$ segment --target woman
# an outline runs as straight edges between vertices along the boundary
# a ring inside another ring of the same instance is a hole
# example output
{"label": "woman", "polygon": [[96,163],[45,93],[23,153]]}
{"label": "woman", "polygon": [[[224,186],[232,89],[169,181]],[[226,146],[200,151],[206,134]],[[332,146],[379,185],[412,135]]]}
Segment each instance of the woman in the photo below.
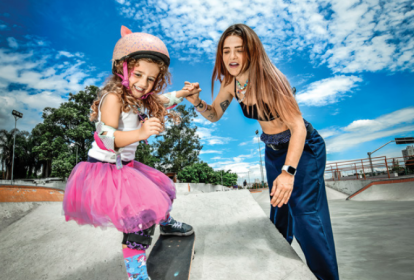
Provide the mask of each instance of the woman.
{"label": "woman", "polygon": [[324,172],[326,160],[325,142],[312,125],[302,118],[301,113],[286,78],[270,61],[257,34],[246,25],[237,24],[229,27],[221,36],[218,46],[212,80],[212,93],[214,89],[214,81],[218,79],[221,83],[220,91],[211,105],[200,99],[198,94],[186,97],[206,119],[215,122],[221,118],[234,97],[239,103],[245,116],[259,121],[263,132],[260,139],[266,144],[265,157],[267,176],[271,198],[271,210],[270,219],[289,243],[296,237],[305,255],[309,267],[318,279],[339,279],[334,243],[324,183]]}

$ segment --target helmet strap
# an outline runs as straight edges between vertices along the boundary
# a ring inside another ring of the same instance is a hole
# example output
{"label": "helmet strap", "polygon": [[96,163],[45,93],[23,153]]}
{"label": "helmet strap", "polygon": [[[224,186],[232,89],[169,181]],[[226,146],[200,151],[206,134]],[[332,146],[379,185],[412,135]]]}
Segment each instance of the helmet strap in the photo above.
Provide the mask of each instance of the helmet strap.
{"label": "helmet strap", "polygon": [[117,73],[114,74],[118,75],[122,80],[122,85],[128,90],[130,90],[129,83],[128,66],[126,59],[123,63],[123,76]]}

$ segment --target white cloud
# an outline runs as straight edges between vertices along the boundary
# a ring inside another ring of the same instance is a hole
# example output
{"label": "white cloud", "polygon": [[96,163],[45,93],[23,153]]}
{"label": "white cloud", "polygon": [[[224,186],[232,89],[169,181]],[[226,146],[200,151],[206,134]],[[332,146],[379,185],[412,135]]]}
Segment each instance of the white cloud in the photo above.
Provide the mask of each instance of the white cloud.
{"label": "white cloud", "polygon": [[213,126],[213,128],[216,124],[217,123],[213,123],[209,121],[203,117],[199,115],[197,115],[197,117],[193,119],[194,124],[195,123],[199,123],[197,124],[208,126]]}
{"label": "white cloud", "polygon": [[325,139],[339,134],[341,132],[337,129],[331,128],[326,128],[328,129],[324,129],[318,130],[319,134]]}
{"label": "white cloud", "polygon": [[[97,83],[101,79],[101,75],[92,76],[92,69],[87,67],[84,62],[78,59],[84,55],[78,53],[72,54],[65,51],[60,52],[47,47],[48,44],[41,39],[30,36],[26,36],[26,41],[22,40],[18,42],[13,38],[8,38],[9,46],[15,49],[0,48],[0,102],[2,105],[0,109],[0,125],[6,129],[11,129],[14,125],[12,119],[11,112],[13,109],[22,112],[24,116],[23,120],[19,122],[19,129],[31,130],[37,123],[41,122],[41,113],[45,107],[57,107],[63,102],[67,101],[66,97],[69,92],[76,93],[85,88],[85,86]],[[56,57],[60,58],[57,62]]]}
{"label": "white cloud", "polygon": [[132,19],[139,20],[136,26],[131,26],[132,30],[147,32],[161,36],[167,43],[174,55],[178,55],[175,49],[186,50],[186,55],[177,59],[184,60],[199,59],[204,53],[213,61],[219,36],[230,25],[236,23],[245,23],[253,28],[259,36],[274,61],[284,59],[294,52],[302,52],[317,64],[326,63],[334,72],[352,73],[387,69],[392,71],[403,70],[414,71],[414,39],[412,35],[414,28],[414,14],[411,0],[396,0],[383,2],[379,0],[336,0],[328,1],[324,0],[308,1],[294,0],[287,2],[280,0],[269,1],[259,0],[242,0],[238,1],[226,0],[184,0],[180,1],[174,0],[126,1],[117,0],[121,14]]}
{"label": "white cloud", "polygon": [[297,93],[296,98],[299,103],[308,106],[322,106],[338,102],[342,97],[349,95],[362,79],[355,76],[350,76],[341,75],[330,78],[327,78],[322,80],[311,83],[305,90]]}
{"label": "white cloud", "polygon": [[16,49],[20,46],[19,45],[16,39],[12,37],[8,37],[7,40],[8,44],[10,48]]}
{"label": "white cloud", "polygon": [[215,130],[213,127],[209,128],[202,127],[198,127],[196,132],[197,134],[200,138],[201,143],[212,145],[226,144],[233,140],[233,139],[229,137],[225,137],[214,135],[213,134]]}
{"label": "white cloud", "polygon": [[[220,161],[215,163],[209,163],[209,166],[213,167],[216,170],[231,170],[232,173],[237,173],[239,180],[239,185],[242,180],[247,180],[248,183],[254,183],[256,180],[261,181],[261,168],[259,163],[245,162]],[[262,166],[264,181],[267,182],[266,168]]]}
{"label": "white cloud", "polygon": [[215,153],[222,154],[222,151],[212,150],[202,150],[201,149],[200,154],[208,154]]}
{"label": "white cloud", "polygon": [[241,146],[256,144],[257,146],[258,141],[263,142],[261,141],[259,136],[254,136],[252,139],[252,140],[244,142],[242,142],[238,145]]}
{"label": "white cloud", "polygon": [[379,117],[371,120],[367,119],[354,121],[349,125],[341,129],[324,129],[323,131],[328,134],[328,138],[326,141],[328,153],[342,152],[367,142],[387,137],[398,137],[414,131],[414,107],[408,107]]}
{"label": "white cloud", "polygon": [[5,91],[4,89],[0,89],[0,104],[3,104],[0,108],[0,127],[10,129],[14,126],[14,120],[10,112],[15,109],[23,114],[23,119],[17,123],[18,129],[29,131],[41,121],[41,113],[45,107],[57,107],[62,103],[68,100],[55,93],[48,91],[43,91],[37,94],[30,95],[27,91],[21,90]]}
{"label": "white cloud", "polygon": [[399,124],[410,123],[414,122],[414,107],[408,107],[410,108],[405,108],[380,117],[374,120],[357,120],[352,122],[351,124],[344,128],[345,131],[356,132],[362,131],[363,132],[367,132],[380,131],[384,129],[387,129]]}

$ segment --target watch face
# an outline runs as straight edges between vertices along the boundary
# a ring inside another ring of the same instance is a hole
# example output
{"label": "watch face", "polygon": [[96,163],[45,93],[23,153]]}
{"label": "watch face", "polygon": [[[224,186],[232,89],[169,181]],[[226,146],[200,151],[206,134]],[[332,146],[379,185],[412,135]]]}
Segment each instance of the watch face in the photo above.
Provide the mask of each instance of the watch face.
{"label": "watch face", "polygon": [[287,171],[287,172],[291,174],[295,174],[296,169],[290,166],[288,166]]}

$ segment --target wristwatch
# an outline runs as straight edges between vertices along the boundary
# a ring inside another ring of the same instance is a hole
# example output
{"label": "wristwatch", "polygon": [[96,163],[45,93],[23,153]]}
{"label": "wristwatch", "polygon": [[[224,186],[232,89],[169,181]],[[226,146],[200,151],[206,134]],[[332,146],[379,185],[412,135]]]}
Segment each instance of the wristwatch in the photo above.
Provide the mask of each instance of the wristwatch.
{"label": "wristwatch", "polygon": [[291,175],[295,175],[296,173],[296,168],[293,167],[288,165],[283,165],[282,170],[283,172],[283,170],[290,174]]}

